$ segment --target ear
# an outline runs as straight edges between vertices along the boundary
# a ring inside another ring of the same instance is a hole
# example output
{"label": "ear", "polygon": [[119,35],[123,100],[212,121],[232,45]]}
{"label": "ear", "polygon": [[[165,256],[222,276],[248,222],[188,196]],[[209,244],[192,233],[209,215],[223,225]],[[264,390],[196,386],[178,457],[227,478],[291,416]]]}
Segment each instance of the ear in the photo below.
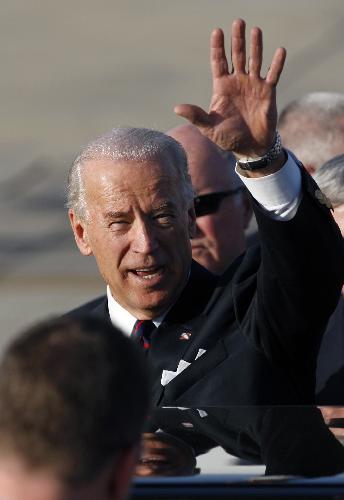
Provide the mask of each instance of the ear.
{"label": "ear", "polygon": [[196,230],[196,217],[194,208],[193,206],[189,208],[188,213],[188,229],[189,237],[191,240],[194,236],[195,238]]}
{"label": "ear", "polygon": [[120,451],[110,466],[108,478],[107,497],[108,500],[124,500],[128,498],[128,492],[133,474],[139,457],[138,446],[133,446],[124,450]]}
{"label": "ear", "polygon": [[92,250],[89,244],[88,240],[86,223],[80,220],[76,215],[71,208],[68,212],[69,218],[73,231],[76,243],[81,253],[86,256],[92,255]]}

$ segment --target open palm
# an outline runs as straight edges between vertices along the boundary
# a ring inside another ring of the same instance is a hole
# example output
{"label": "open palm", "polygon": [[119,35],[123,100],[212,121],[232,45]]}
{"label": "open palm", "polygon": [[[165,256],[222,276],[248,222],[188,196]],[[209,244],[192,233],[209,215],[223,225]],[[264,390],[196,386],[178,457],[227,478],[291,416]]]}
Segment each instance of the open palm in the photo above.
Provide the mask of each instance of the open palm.
{"label": "open palm", "polygon": [[201,132],[223,149],[233,151],[238,157],[247,156],[256,157],[265,153],[273,145],[277,120],[276,97],[276,86],[283,67],[286,55],[285,49],[281,48],[277,49],[273,57],[271,65],[265,79],[260,76],[263,48],[261,31],[258,27],[251,30],[250,53],[247,72],[246,67],[245,21],[238,19],[232,23],[232,72],[229,71],[224,45],[224,36],[222,30],[218,29],[212,33],[211,42],[211,64],[213,80],[213,92],[208,113],[198,106],[184,104],[176,106],[175,111],[178,115],[183,116],[199,128]]}

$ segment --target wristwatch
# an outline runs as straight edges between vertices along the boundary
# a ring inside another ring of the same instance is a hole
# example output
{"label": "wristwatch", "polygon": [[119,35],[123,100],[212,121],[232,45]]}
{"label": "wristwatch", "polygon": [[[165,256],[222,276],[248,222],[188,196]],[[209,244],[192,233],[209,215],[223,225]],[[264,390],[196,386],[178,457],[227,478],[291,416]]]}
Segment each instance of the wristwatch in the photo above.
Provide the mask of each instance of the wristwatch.
{"label": "wristwatch", "polygon": [[281,152],[282,148],[281,139],[278,131],[276,130],[275,140],[273,145],[267,152],[266,154],[260,157],[248,157],[244,159],[238,159],[236,163],[242,170],[254,171],[255,170],[261,169],[269,165],[278,157]]}

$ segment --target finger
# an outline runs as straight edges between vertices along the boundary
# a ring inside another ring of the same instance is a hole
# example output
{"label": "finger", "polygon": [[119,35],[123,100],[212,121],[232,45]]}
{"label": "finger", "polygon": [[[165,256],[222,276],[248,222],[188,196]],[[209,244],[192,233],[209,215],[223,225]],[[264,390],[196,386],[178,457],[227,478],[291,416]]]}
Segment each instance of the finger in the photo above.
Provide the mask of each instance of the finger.
{"label": "finger", "polygon": [[278,48],[275,52],[275,53],[272,60],[271,65],[268,71],[266,78],[267,83],[269,83],[273,85],[277,85],[278,82],[283,69],[286,57],[286,49],[284,48]]}
{"label": "finger", "polygon": [[248,69],[250,74],[254,76],[260,76],[261,67],[262,65],[263,43],[262,32],[260,28],[256,27],[251,30],[250,41],[250,53]]}
{"label": "finger", "polygon": [[222,29],[217,29],[212,32],[211,36],[210,51],[211,69],[213,78],[218,78],[224,75],[228,75],[228,64],[225,52],[224,43],[224,35]]}
{"label": "finger", "polygon": [[233,22],[232,27],[231,45],[232,63],[234,72],[241,73],[245,73],[246,63],[246,52],[245,29],[245,21],[241,19],[238,19]]}
{"label": "finger", "polygon": [[174,111],[176,114],[185,118],[193,124],[198,127],[207,126],[209,123],[209,117],[208,113],[201,108],[197,106],[188,104],[183,104],[175,106]]}

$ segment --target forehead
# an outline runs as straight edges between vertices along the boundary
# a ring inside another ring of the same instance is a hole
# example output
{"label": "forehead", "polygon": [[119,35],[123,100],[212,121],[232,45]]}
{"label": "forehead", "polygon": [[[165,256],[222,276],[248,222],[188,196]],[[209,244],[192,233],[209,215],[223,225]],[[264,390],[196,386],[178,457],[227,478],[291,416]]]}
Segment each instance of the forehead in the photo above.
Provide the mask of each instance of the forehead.
{"label": "forehead", "polygon": [[137,162],[135,161],[115,161],[108,159],[101,159],[103,160],[91,161],[83,165],[83,179],[87,200],[98,199],[107,199],[112,201],[124,201],[128,199],[139,199],[144,197],[155,198],[170,198],[176,195],[176,192],[180,192],[180,181],[178,177],[176,168],[166,159],[157,159]]}
{"label": "forehead", "polygon": [[189,171],[195,191],[199,193],[218,191],[226,189],[230,189],[238,183],[234,169],[234,159],[232,164],[222,156],[215,145],[192,127],[187,126],[175,131],[171,135],[179,141],[185,150],[187,157]]}
{"label": "forehead", "polygon": [[190,174],[194,188],[197,194],[203,194],[237,188],[240,182],[234,169],[234,165],[224,158],[219,152],[212,150],[207,155],[201,156],[198,154],[191,154],[189,161],[190,163]]}

